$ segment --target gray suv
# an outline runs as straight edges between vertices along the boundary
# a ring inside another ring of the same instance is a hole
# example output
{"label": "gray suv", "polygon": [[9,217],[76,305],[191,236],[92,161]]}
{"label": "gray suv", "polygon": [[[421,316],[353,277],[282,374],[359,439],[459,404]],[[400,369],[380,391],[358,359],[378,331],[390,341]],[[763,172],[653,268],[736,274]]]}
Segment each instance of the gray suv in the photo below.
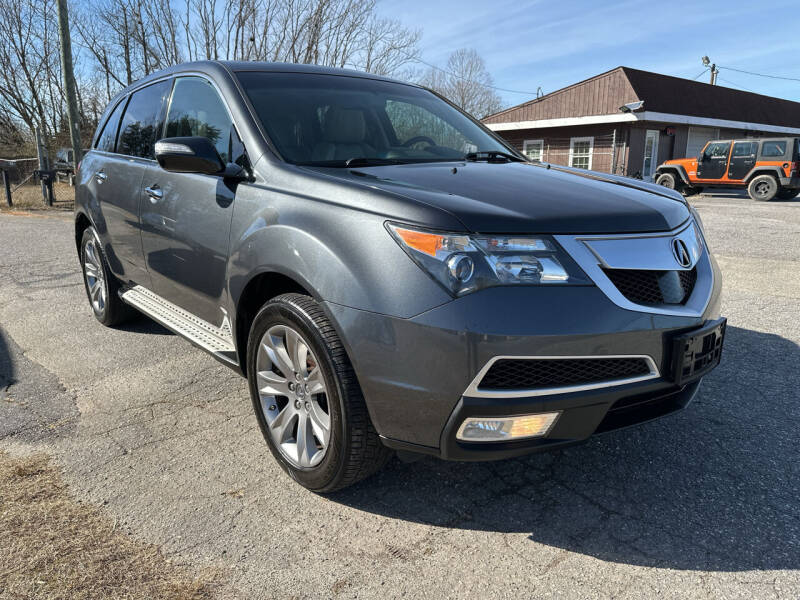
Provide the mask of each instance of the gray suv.
{"label": "gray suv", "polygon": [[289,475],[312,491],[332,492],[376,472],[395,451],[408,458],[424,454],[459,460],[497,459],[579,443],[596,434],[657,418],[685,407],[697,393],[701,377],[719,362],[726,322],[719,318],[720,273],[706,243],[700,219],[676,191],[619,177],[531,162],[483,126],[428,89],[368,74],[307,66],[258,63],[204,62],[181,65],[149,76],[126,89],[110,103],[78,172],[75,235],[87,293],[95,317],[106,326],[118,325],[139,310],[247,377],[255,413],[270,450]]}

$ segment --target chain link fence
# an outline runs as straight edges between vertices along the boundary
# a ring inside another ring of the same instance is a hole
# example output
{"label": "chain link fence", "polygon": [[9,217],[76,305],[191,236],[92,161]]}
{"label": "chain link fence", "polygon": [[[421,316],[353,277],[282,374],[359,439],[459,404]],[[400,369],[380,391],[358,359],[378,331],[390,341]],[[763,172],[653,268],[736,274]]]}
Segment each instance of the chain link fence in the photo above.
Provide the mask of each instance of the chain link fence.
{"label": "chain link fence", "polygon": [[23,208],[34,208],[48,206],[55,206],[61,208],[71,208],[74,203],[74,187],[59,180],[55,171],[40,166],[40,162],[37,157],[10,160],[0,158],[0,206]]}

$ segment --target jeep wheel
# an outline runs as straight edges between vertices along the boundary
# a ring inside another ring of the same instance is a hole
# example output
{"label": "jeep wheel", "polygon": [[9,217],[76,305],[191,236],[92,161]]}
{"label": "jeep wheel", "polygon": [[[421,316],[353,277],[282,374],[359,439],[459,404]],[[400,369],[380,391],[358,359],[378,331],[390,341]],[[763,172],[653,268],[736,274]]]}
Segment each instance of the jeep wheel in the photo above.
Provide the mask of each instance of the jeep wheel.
{"label": "jeep wheel", "polygon": [[118,293],[120,287],[118,282],[108,268],[99,238],[94,228],[90,226],[84,230],[81,243],[80,259],[86,293],[94,315],[101,324],[108,326],[117,325],[131,318],[137,312],[120,299]]}
{"label": "jeep wheel", "polygon": [[381,442],[367,412],[366,404],[347,355],[335,331],[317,303],[310,297],[299,294],[284,294],[266,303],[254,319],[248,341],[247,367],[249,386],[255,412],[264,437],[271,451],[283,469],[300,484],[314,492],[327,493],[346,487],[372,474],[384,465],[391,453]]}
{"label": "jeep wheel", "polygon": [[782,189],[776,193],[776,198],[782,200],[789,200],[795,198],[800,193],[800,189]]}
{"label": "jeep wheel", "polygon": [[776,197],[779,189],[778,182],[773,175],[759,175],[751,180],[747,188],[748,194],[753,200],[762,201],[769,201]]}
{"label": "jeep wheel", "polygon": [[657,178],[655,183],[664,187],[671,189],[676,189],[677,181],[675,175],[671,173],[661,173]]}

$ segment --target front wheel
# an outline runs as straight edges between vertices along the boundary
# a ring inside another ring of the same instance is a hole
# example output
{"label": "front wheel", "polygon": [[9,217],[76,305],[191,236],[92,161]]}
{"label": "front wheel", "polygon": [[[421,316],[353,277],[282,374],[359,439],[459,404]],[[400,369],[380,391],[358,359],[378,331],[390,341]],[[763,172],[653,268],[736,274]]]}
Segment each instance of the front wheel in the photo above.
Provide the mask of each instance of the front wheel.
{"label": "front wheel", "polygon": [[779,190],[778,182],[775,177],[768,175],[759,175],[751,180],[747,187],[748,193],[752,200],[763,201],[770,201],[774,199]]}
{"label": "front wheel", "polygon": [[253,320],[248,342],[247,369],[251,398],[262,433],[272,453],[284,470],[301,485],[315,492],[328,493],[348,486],[372,474],[384,465],[391,453],[381,442],[368,414],[364,398],[347,355],[335,331],[317,303],[310,297],[299,294],[285,294],[268,301]]}
{"label": "front wheel", "polygon": [[675,175],[671,173],[661,173],[657,178],[655,183],[664,187],[671,189],[676,189],[677,181]]}

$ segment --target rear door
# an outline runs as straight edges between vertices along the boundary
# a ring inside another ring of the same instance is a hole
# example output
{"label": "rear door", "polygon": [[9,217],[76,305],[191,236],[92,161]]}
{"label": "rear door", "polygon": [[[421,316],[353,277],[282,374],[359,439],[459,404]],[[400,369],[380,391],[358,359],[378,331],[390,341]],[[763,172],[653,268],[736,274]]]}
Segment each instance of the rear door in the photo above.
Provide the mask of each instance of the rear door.
{"label": "rear door", "polygon": [[742,180],[749,171],[755,166],[758,149],[758,141],[734,141],[728,172],[728,178],[734,180]]}
{"label": "rear door", "polygon": [[163,106],[170,83],[161,81],[137,90],[128,98],[119,103],[98,139],[96,159],[85,160],[83,169],[91,169],[90,185],[99,204],[103,222],[101,234],[111,270],[122,280],[148,284],[149,279],[142,255],[139,214],[139,203],[142,177],[148,165],[153,159],[152,149],[156,130],[161,126]]}
{"label": "rear door", "polygon": [[724,177],[727,171],[729,154],[731,146],[731,141],[724,142],[710,142],[705,148],[698,161],[697,174],[697,179],[708,180],[720,179]]}
{"label": "rear door", "polygon": [[[236,184],[227,182],[220,176],[167,172],[154,163],[148,167],[142,187],[147,189],[142,199],[143,246],[154,292],[215,326],[226,318],[223,311],[230,230]],[[213,142],[224,162],[235,162],[244,152],[225,103],[212,82],[198,75],[176,78],[166,117],[165,137],[202,136]]]}

